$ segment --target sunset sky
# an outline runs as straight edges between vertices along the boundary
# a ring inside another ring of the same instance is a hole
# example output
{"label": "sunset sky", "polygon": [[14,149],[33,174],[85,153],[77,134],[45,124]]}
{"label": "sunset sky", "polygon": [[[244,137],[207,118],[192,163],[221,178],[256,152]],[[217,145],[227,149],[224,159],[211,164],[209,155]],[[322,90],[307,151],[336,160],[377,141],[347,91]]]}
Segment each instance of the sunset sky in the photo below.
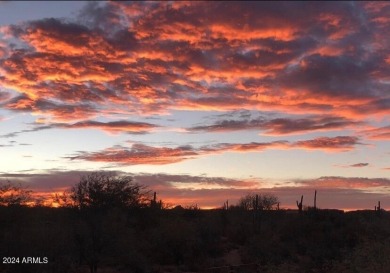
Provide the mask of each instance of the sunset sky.
{"label": "sunset sky", "polygon": [[228,198],[231,205],[248,192],[273,193],[279,197],[283,208],[295,208],[295,201],[304,195],[304,205],[312,205],[314,190],[318,190],[317,205],[322,208],[357,209],[373,209],[379,199],[386,210],[390,205],[390,2],[173,2],[24,2],[0,1],[0,180],[19,183],[44,196],[63,191],[79,181],[81,175],[91,171],[109,171],[132,176],[136,182],[147,186],[167,203],[184,205],[197,204],[204,208],[221,206]]}

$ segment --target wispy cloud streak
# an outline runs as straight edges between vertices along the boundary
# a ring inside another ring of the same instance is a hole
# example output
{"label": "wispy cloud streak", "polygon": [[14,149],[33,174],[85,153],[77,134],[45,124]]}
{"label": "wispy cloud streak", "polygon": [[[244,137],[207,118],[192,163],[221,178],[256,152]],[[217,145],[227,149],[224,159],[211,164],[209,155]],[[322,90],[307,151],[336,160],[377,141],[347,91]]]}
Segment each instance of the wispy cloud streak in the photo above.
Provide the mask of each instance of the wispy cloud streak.
{"label": "wispy cloud streak", "polygon": [[90,120],[73,123],[55,123],[44,125],[37,123],[33,123],[33,128],[10,133],[4,135],[0,135],[0,137],[7,138],[11,138],[23,133],[34,132],[51,129],[96,129],[105,131],[109,133],[115,134],[119,133],[138,134],[145,134],[151,132],[155,129],[161,127],[155,124],[140,122],[136,122],[121,120],[120,121],[102,122]]}
{"label": "wispy cloud streak", "polygon": [[265,117],[261,117],[250,119],[235,119],[227,120],[229,119],[220,120],[210,125],[204,125],[196,126],[186,129],[190,132],[228,132],[244,130],[258,130],[263,131],[265,135],[277,135],[300,134],[317,131],[325,131],[347,129],[345,128],[361,125],[361,122],[358,122],[340,117],[324,116],[326,117],[314,116],[316,117],[298,118],[276,118],[272,119]]}
{"label": "wispy cloud streak", "polygon": [[361,168],[366,167],[370,165],[369,163],[354,163],[356,164],[344,165],[336,165],[334,166],[345,168]]}
{"label": "wispy cloud streak", "polygon": [[352,150],[357,145],[361,144],[356,137],[342,136],[332,138],[328,137],[322,137],[310,140],[305,140],[293,142],[283,141],[279,141],[260,143],[261,142],[241,143],[221,143],[213,145],[194,147],[190,145],[183,146],[179,146],[175,148],[161,147],[155,147],[142,144],[134,144],[129,148],[121,146],[117,146],[96,152],[80,152],[74,156],[67,157],[72,160],[80,160],[102,162],[111,162],[129,165],[147,164],[152,165],[159,165],[175,163],[205,155],[215,154],[227,152],[261,152],[267,149],[301,149],[320,150],[328,152],[340,152]]}

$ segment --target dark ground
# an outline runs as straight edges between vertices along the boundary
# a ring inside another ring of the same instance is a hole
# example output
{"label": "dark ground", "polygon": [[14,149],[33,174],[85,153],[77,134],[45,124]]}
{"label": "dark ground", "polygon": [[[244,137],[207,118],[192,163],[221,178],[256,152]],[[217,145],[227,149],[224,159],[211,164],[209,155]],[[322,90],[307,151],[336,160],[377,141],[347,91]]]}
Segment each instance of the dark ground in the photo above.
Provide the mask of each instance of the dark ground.
{"label": "dark ground", "polygon": [[[286,272],[390,272],[390,214],[386,212],[362,211],[344,213],[336,210],[312,210],[301,213],[288,211],[261,211],[256,215],[251,211],[237,209],[219,210],[176,209],[166,210],[147,208],[131,209],[81,210],[66,208],[28,207],[17,206],[13,207],[0,207],[0,255],[2,259],[0,266],[0,273],[42,273],[109,272],[145,273],[150,272]],[[37,258],[32,261],[28,257]]]}

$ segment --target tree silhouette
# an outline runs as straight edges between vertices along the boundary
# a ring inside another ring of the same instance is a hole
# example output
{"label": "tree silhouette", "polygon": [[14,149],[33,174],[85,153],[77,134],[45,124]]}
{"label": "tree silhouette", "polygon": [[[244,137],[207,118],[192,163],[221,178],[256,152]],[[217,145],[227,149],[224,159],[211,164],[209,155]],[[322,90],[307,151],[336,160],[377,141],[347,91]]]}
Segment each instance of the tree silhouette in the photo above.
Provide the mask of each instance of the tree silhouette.
{"label": "tree silhouette", "polygon": [[133,183],[132,178],[128,176],[117,176],[109,173],[99,172],[95,172],[90,174],[82,176],[79,183],[72,187],[70,191],[70,197],[76,207],[81,208],[105,208],[120,207],[125,208],[138,207],[146,205],[147,197],[148,192],[144,191],[144,187],[137,184]]}
{"label": "tree silhouette", "polygon": [[[79,221],[75,224],[74,237],[80,259],[86,261],[90,269],[91,273],[97,272],[98,265],[105,255],[115,233],[112,229],[113,223],[107,223],[108,216],[118,210],[133,208],[137,208],[149,206],[150,201],[148,197],[148,193],[143,186],[133,183],[132,177],[126,176],[118,176],[111,173],[99,172],[95,172],[90,174],[82,176],[79,183],[72,187],[70,191],[69,198],[71,199],[72,207],[76,208],[79,216]],[[64,199],[68,195],[61,195],[56,199]],[[66,207],[67,201],[68,200],[62,200]]]}
{"label": "tree silhouette", "polygon": [[53,203],[58,206],[61,207],[65,207],[70,208],[76,206],[70,197],[70,192],[71,191],[67,190],[60,193],[54,193],[56,194],[52,195]]}
{"label": "tree silhouette", "polygon": [[11,182],[7,181],[7,183],[4,183],[0,184],[0,205],[5,206],[14,206],[27,205],[28,203],[33,201],[31,194],[32,191],[24,188],[19,184],[17,185],[11,183]]}
{"label": "tree silhouette", "polygon": [[262,210],[269,210],[276,209],[277,207],[280,202],[277,196],[267,193],[263,194],[259,194],[251,193],[246,195],[239,200],[238,205],[241,208],[245,210],[251,210],[255,209]]}

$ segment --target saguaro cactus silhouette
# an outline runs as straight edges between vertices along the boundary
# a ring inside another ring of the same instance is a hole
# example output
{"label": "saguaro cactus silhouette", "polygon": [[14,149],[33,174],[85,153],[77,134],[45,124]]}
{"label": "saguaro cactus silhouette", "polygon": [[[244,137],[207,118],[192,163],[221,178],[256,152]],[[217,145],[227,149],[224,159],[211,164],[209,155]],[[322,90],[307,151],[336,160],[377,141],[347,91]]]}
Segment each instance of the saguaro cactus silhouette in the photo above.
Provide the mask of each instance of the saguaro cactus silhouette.
{"label": "saguaro cactus silhouette", "polygon": [[258,225],[259,223],[259,211],[260,207],[259,202],[259,196],[260,195],[256,194],[255,199],[253,201],[253,221],[255,225]]}
{"label": "saguaro cactus silhouette", "polygon": [[314,202],[314,209],[316,209],[316,200],[317,192],[315,189]]}
{"label": "saguaro cactus silhouette", "polygon": [[152,208],[158,209],[162,209],[162,200],[157,201],[157,193],[155,192],[154,191],[153,198],[151,201],[150,206]]}
{"label": "saguaro cactus silhouette", "polygon": [[303,196],[302,194],[301,199],[299,204],[297,200],[296,203],[299,210],[299,212],[302,212],[303,204]]}
{"label": "saguaro cactus silhouette", "polygon": [[375,206],[375,210],[378,215],[381,213],[381,205],[379,200],[378,202],[378,206]]}
{"label": "saguaro cactus silhouette", "polygon": [[227,199],[225,203],[224,201],[223,208],[224,210],[228,210],[229,208],[229,202]]}
{"label": "saguaro cactus silhouette", "polygon": [[151,201],[151,207],[156,207],[157,203],[157,193],[155,192],[154,191],[153,198]]}

